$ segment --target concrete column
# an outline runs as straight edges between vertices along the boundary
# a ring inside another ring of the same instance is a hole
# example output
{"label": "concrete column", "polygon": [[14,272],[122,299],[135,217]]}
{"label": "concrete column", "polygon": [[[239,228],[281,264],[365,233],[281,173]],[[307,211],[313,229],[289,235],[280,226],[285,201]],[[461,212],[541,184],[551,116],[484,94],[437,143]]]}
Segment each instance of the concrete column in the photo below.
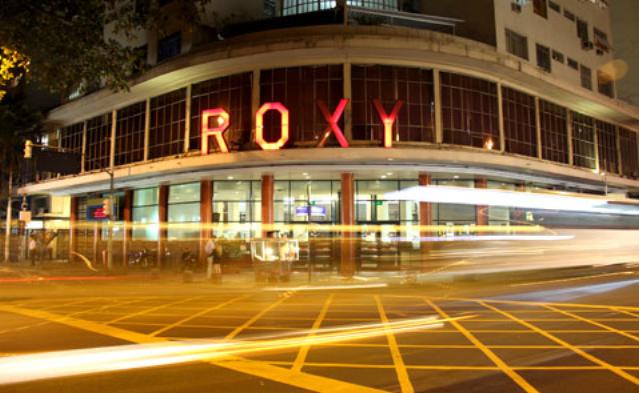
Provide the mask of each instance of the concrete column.
{"label": "concrete column", "polygon": [[499,140],[500,145],[498,150],[503,153],[506,149],[505,125],[504,122],[503,97],[502,87],[501,83],[498,83],[497,86],[498,113]]}
{"label": "concrete column", "polygon": [[[421,265],[423,272],[427,267],[427,254],[432,250],[432,242],[423,240],[426,237],[432,237],[433,232],[424,228],[432,225],[432,204],[428,202],[419,202],[419,215],[420,235],[420,250],[422,254]],[[426,173],[420,173],[418,179],[419,186],[428,186],[432,184],[432,177]]]}
{"label": "concrete column", "polygon": [[123,258],[122,263],[125,270],[128,266],[128,255],[131,248],[132,230],[132,224],[133,218],[132,214],[133,210],[133,190],[125,190],[124,201],[122,223],[123,229],[122,227],[123,233],[122,246]]}
{"label": "concrete column", "polygon": [[348,100],[348,102],[344,112],[344,133],[347,140],[352,141],[352,67],[350,63],[345,63],[343,66],[343,97]]}
{"label": "concrete column", "polygon": [[352,173],[341,173],[341,206],[340,210],[341,216],[341,224],[343,228],[341,235],[341,246],[340,275],[350,277],[354,275],[356,266],[355,261],[355,249],[354,232],[350,229],[355,223],[354,183],[354,177]]}
{"label": "concrete column", "polygon": [[434,104],[435,118],[434,128],[435,132],[435,143],[439,144],[443,143],[444,138],[443,131],[443,121],[441,87],[441,78],[440,71],[437,69],[433,71]]}
{"label": "concrete column", "polygon": [[[488,206],[478,205],[476,207],[476,225],[480,226],[484,226],[488,225]],[[482,177],[478,177],[480,178],[475,178],[475,188],[480,189],[487,189],[487,179]]]}
{"label": "concrete column", "polygon": [[208,240],[212,234],[211,226],[212,220],[212,208],[213,186],[213,182],[208,180],[202,180],[200,184],[200,219],[201,225],[200,230],[199,253],[199,262],[201,266],[206,266],[206,257],[205,247]]}
{"label": "concrete column", "polygon": [[160,185],[159,188],[159,229],[157,259],[157,268],[163,268],[164,250],[167,245],[167,240],[168,232],[167,228],[168,216],[168,207],[169,185]]}
{"label": "concrete column", "polygon": [[78,235],[77,231],[78,215],[78,210],[79,198],[71,196],[70,201],[70,206],[69,229],[69,254],[68,258],[70,263],[76,261],[76,258],[73,252],[77,252],[77,239]]}
{"label": "concrete column", "polygon": [[273,205],[274,191],[274,176],[271,174],[263,174],[261,181],[261,202],[262,232],[262,236],[266,237],[268,232],[272,230],[272,225],[274,222],[274,209]]}

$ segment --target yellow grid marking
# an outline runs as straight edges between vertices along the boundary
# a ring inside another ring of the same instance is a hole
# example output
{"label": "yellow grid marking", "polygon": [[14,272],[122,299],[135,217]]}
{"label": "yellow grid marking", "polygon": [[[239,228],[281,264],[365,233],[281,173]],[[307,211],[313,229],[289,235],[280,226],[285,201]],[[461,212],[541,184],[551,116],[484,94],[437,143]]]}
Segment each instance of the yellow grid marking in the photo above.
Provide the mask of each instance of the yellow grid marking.
{"label": "yellow grid marking", "polygon": [[195,296],[197,297],[192,297],[178,301],[167,303],[162,304],[154,307],[142,309],[141,311],[136,312],[124,315],[118,318],[105,322],[106,324],[110,324],[118,322],[123,320],[142,315],[147,314],[156,310],[162,309],[177,304],[183,303],[197,299],[203,296]]}
{"label": "yellow grid marking", "polygon": [[272,303],[268,307],[264,308],[258,313],[243,324],[235,329],[226,336],[224,340],[231,340],[234,338],[244,330],[250,326],[264,315],[278,306],[289,298],[289,296],[283,296],[282,298]]}
{"label": "yellow grid marking", "polygon": [[[320,376],[299,372],[295,372],[262,362],[230,356],[223,359],[215,360],[204,360],[206,363],[270,380],[287,385],[318,392],[337,393],[361,392],[366,393],[381,393],[381,390]],[[112,337],[139,344],[166,342],[171,340],[166,338],[156,337],[121,329],[111,326],[93,322],[76,319],[66,316],[38,310],[33,310],[7,305],[0,305],[0,311],[4,311],[59,323],[87,331]]]}
{"label": "yellow grid marking", "polygon": [[623,310],[621,310],[617,308],[613,308],[612,310],[634,317],[633,321],[636,321],[638,318],[639,320],[639,314]]}
{"label": "yellow grid marking", "polygon": [[514,320],[534,331],[551,340],[580,355],[586,359],[605,368],[619,376],[639,386],[639,379],[620,368],[612,365],[557,337],[540,328],[513,315],[512,315],[506,311],[501,310],[483,301],[479,300],[477,302],[485,307],[497,312]]}
{"label": "yellow grid marking", "polygon": [[197,313],[193,314],[174,323],[167,325],[162,328],[155,331],[149,334],[151,336],[156,336],[166,331],[181,325],[191,320],[213,311],[217,310],[224,307],[234,303],[235,302],[244,299],[248,297],[248,295],[242,295],[224,302],[203,310]]}
{"label": "yellow grid marking", "polygon": [[[463,335],[488,357],[498,368],[516,383],[525,391],[529,393],[538,391],[516,372],[504,361],[470,332],[466,329],[461,324],[454,320],[450,320],[450,323]],[[424,301],[445,319],[450,319],[450,316],[432,301],[424,298]]]}
{"label": "yellow grid marking", "polygon": [[551,310],[576,319],[583,322],[588,323],[606,330],[610,332],[618,334],[628,338],[634,341],[639,342],[639,337],[633,335],[626,332],[604,324],[586,318],[557,308],[549,305],[544,306]]}
{"label": "yellow grid marking", "polygon": [[[318,316],[312,325],[311,330],[307,338],[309,339],[315,335],[314,333],[319,329],[324,319],[334,297],[334,294],[330,294],[324,303],[320,312]],[[310,346],[306,344],[300,347],[300,348],[292,368],[293,371],[301,371],[309,351]]]}
{"label": "yellow grid marking", "polygon": [[386,314],[382,303],[379,296],[375,295],[375,299],[380,317],[386,331],[386,335],[394,365],[400,386],[402,393],[412,393],[414,390],[400,351],[395,337],[388,325],[389,321]]}

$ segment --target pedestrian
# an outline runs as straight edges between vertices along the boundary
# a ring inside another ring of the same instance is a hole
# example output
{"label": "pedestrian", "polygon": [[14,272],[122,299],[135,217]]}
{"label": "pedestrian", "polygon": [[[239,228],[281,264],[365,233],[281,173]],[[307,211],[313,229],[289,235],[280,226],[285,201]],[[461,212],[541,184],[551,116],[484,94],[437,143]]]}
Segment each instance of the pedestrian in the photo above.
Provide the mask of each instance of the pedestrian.
{"label": "pedestrian", "polygon": [[221,269],[220,262],[218,258],[219,253],[217,249],[221,249],[221,246],[217,243],[215,234],[210,238],[209,238],[205,246],[205,251],[207,259],[207,279],[211,280],[215,279],[218,282],[221,278]]}
{"label": "pedestrian", "polygon": [[28,245],[28,250],[31,262],[31,266],[35,266],[38,252],[38,245],[35,236],[30,236],[30,239]]}

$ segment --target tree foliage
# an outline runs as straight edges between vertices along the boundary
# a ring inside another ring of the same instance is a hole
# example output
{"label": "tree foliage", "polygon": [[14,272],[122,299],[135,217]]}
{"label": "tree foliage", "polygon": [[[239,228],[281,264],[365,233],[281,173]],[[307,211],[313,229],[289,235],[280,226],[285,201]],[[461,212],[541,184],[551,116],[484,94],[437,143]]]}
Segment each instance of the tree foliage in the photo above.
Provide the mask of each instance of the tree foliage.
{"label": "tree foliage", "polygon": [[[125,89],[130,75],[139,68],[139,54],[137,50],[113,39],[105,39],[105,26],[111,26],[116,33],[129,38],[143,30],[152,29],[160,30],[167,15],[163,13],[158,1],[141,0],[3,0],[0,10],[0,45],[27,60],[30,67],[14,68],[12,81],[28,71],[28,79],[48,89],[65,95],[82,87],[105,85],[114,89]],[[201,9],[211,0],[175,0],[173,6],[178,10],[169,17],[176,18],[186,24],[197,23]]]}

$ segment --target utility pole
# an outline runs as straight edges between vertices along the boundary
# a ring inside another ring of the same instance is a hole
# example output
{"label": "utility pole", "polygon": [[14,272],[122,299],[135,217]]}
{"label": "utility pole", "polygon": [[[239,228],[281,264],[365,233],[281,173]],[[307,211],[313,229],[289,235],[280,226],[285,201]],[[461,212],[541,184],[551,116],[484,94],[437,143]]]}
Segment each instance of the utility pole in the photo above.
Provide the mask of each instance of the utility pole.
{"label": "utility pole", "polygon": [[8,184],[7,206],[6,211],[5,237],[4,250],[4,260],[6,264],[10,261],[10,245],[11,235],[12,213],[12,200],[13,184],[12,186],[13,178],[13,165],[10,165]]}
{"label": "utility pole", "polygon": [[114,172],[112,166],[107,172],[110,177],[109,206],[108,219],[107,223],[108,229],[107,252],[107,271],[112,271],[113,267],[113,228],[114,202]]}

